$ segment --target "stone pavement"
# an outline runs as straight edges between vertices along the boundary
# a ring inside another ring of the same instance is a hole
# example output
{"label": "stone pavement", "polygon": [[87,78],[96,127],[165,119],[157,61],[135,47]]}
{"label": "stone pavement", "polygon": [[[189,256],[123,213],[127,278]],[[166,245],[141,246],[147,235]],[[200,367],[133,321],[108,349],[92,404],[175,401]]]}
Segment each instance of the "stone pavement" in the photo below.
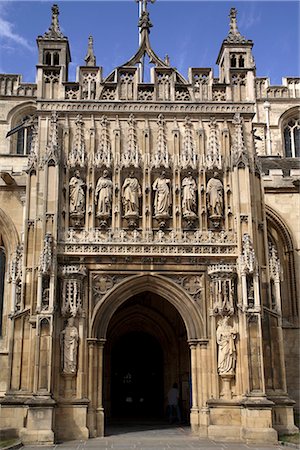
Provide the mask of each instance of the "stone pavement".
{"label": "stone pavement", "polygon": [[[180,426],[161,424],[150,424],[128,425],[124,426],[117,424],[107,428],[107,435],[102,438],[89,439],[88,441],[70,441],[50,446],[38,447],[44,450],[51,450],[55,449],[60,450],[83,450],[87,449],[96,450],[106,450],[110,449],[129,450],[133,449],[138,450],[167,450],[171,449],[182,450],[194,449],[209,450],[245,450],[243,449],[261,450],[282,449],[287,448],[280,445],[235,443],[227,442],[222,443],[199,438],[192,435],[188,426]],[[22,450],[38,449],[36,446],[24,446]]]}

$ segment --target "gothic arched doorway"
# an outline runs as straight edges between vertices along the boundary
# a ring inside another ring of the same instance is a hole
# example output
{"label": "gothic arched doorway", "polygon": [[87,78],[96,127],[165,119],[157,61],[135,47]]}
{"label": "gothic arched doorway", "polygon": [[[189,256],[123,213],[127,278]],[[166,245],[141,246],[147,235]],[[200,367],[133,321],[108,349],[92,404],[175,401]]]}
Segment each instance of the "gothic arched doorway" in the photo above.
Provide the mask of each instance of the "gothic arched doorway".
{"label": "gothic arched doorway", "polygon": [[104,409],[108,420],[119,418],[129,421],[133,419],[161,420],[165,418],[168,390],[175,381],[179,384],[180,392],[180,403],[183,419],[188,421],[190,404],[189,394],[190,390],[190,371],[189,350],[185,326],[179,313],[173,305],[158,295],[150,292],[142,292],[125,301],[115,312],[109,324],[104,352]]}
{"label": "gothic arched doorway", "polygon": [[111,414],[113,418],[156,418],[163,417],[163,353],[159,342],[151,335],[147,333],[139,331],[133,331],[121,336],[113,345],[111,357],[111,388],[110,392],[111,400]]}

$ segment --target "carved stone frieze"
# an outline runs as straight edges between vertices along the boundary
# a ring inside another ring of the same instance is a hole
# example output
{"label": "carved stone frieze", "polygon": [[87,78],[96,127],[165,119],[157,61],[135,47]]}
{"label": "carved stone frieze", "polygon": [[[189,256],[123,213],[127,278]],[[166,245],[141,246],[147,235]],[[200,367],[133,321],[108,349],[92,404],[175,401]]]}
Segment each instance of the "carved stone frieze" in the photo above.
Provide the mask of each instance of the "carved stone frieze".
{"label": "carved stone frieze", "polygon": [[138,113],[144,113],[148,112],[157,113],[173,113],[180,112],[188,114],[199,113],[203,113],[211,115],[219,113],[222,114],[226,113],[230,115],[237,113],[250,115],[254,113],[254,108],[252,105],[238,104],[231,105],[227,104],[215,104],[213,103],[199,104],[172,103],[168,104],[152,103],[145,104],[140,102],[127,104],[123,102],[109,102],[105,103],[102,101],[101,103],[96,101],[90,104],[86,104],[78,102],[62,102],[56,101],[52,103],[48,102],[44,102],[39,105],[41,110],[46,111],[58,111],[62,112],[77,111],[81,113],[88,112],[100,112],[103,114],[107,114],[108,112],[117,113],[125,112]]}

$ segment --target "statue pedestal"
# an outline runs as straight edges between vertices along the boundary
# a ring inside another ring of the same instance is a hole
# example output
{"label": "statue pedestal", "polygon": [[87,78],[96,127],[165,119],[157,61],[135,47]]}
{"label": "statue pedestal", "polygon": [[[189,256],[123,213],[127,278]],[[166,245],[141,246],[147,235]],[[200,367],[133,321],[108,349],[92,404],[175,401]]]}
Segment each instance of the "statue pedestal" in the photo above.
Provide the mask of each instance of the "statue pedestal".
{"label": "statue pedestal", "polygon": [[210,214],[209,219],[214,228],[219,228],[221,223],[222,217],[221,215],[211,215]]}
{"label": "statue pedestal", "polygon": [[138,222],[139,216],[138,212],[127,212],[129,213],[125,213],[124,218],[127,220],[128,224],[128,228],[134,229],[138,227]]}
{"label": "statue pedestal", "polygon": [[71,214],[70,212],[70,216],[71,222],[73,227],[80,227],[82,223],[84,217],[84,213],[82,212],[72,212]]}
{"label": "statue pedestal", "polygon": [[231,399],[232,397],[231,387],[231,383],[234,377],[234,373],[226,373],[220,375],[222,382],[222,389],[221,394],[220,396],[224,399]]}

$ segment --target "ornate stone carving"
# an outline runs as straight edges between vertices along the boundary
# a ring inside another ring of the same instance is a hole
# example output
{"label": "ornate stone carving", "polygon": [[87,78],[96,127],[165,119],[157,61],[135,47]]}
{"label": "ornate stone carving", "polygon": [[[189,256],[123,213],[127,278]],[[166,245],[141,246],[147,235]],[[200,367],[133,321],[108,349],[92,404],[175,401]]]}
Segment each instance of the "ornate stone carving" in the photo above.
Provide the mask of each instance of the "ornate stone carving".
{"label": "ornate stone carving", "polygon": [[60,153],[60,148],[58,138],[58,116],[56,111],[53,111],[50,121],[50,127],[49,138],[47,147],[46,152],[46,161],[53,160],[54,164],[58,164]]}
{"label": "ornate stone carving", "polygon": [[189,167],[193,169],[197,168],[196,167],[196,160],[195,143],[193,135],[193,130],[191,121],[188,115],[185,119],[184,127],[185,131],[184,130],[183,146],[180,157],[181,167],[181,168],[185,169]]}
{"label": "ornate stone carving", "polygon": [[231,315],[234,313],[235,299],[235,286],[236,266],[232,264],[221,263],[208,266],[208,274],[211,280],[210,283],[211,305],[211,313],[214,315]]}
{"label": "ornate stone carving", "polygon": [[169,167],[169,155],[167,145],[167,141],[165,133],[165,122],[164,115],[160,114],[157,121],[158,126],[158,130],[156,144],[156,148],[153,156],[151,162],[153,167],[158,168],[162,167],[167,168]]}
{"label": "ornate stone carving", "polygon": [[139,152],[136,133],[135,126],[135,120],[133,114],[131,114],[128,121],[127,145],[121,157],[121,165],[124,167],[131,167],[129,166],[137,167],[139,166],[140,160]]}
{"label": "ornate stone carving", "polygon": [[37,163],[38,159],[38,120],[36,116],[33,120],[32,131],[32,138],[30,146],[30,152],[28,156],[28,161],[27,166],[28,164],[28,169],[36,168]]}
{"label": "ornate stone carving", "polygon": [[196,194],[197,190],[197,185],[195,180],[189,171],[188,175],[182,181],[182,214],[184,219],[190,220],[194,220],[197,216],[196,212],[197,208]]}
{"label": "ornate stone carving", "polygon": [[111,217],[112,200],[112,196],[113,184],[111,179],[109,178],[107,170],[103,170],[103,175],[99,178],[96,186],[95,195],[95,202],[97,206],[96,216],[102,221],[103,221],[103,225],[107,224],[106,222],[109,217]]}
{"label": "ornate stone carving", "polygon": [[83,279],[86,275],[86,267],[79,265],[65,265],[59,268],[59,273],[62,278],[61,283],[61,296],[62,300],[61,307],[61,313],[63,317],[70,316],[74,317],[81,314],[82,308],[82,283]]}
{"label": "ornate stone carving", "polygon": [[242,119],[239,113],[236,113],[232,122],[234,125],[235,130],[234,131],[233,140],[231,148],[231,152],[232,164],[234,166],[243,167],[248,166],[249,160],[247,150],[244,143],[243,128],[243,124]]}
{"label": "ornate stone carving", "polygon": [[233,327],[228,324],[229,318],[228,316],[223,316],[219,321],[216,334],[217,341],[218,347],[218,372],[221,376],[224,375],[234,375],[235,371],[236,359],[236,346],[235,341],[237,336],[237,332]]}
{"label": "ornate stone carving", "polygon": [[269,248],[269,268],[270,278],[274,280],[275,281],[280,281],[281,267],[280,261],[278,255],[278,253],[274,245],[269,240],[268,244]]}
{"label": "ornate stone carving", "polygon": [[165,219],[169,218],[169,210],[171,203],[170,188],[170,184],[171,180],[166,178],[165,171],[162,171],[159,177],[157,177],[152,186],[153,191],[155,192],[154,203],[154,214],[157,219]]}
{"label": "ornate stone carving", "polygon": [[122,193],[122,200],[124,212],[124,216],[129,219],[136,219],[139,215],[139,200],[142,194],[141,187],[137,178],[135,177],[132,171],[127,178],[125,178],[122,188],[121,195]]}
{"label": "ornate stone carving", "polygon": [[43,249],[41,253],[40,260],[40,264],[39,269],[40,273],[44,275],[48,275],[51,271],[53,260],[53,239],[51,233],[47,232],[44,238]]}
{"label": "ornate stone carving", "polygon": [[251,238],[250,238],[249,234],[245,233],[243,236],[242,245],[242,254],[240,257],[240,267],[241,273],[246,273],[251,274],[256,273],[257,269],[257,261]]}
{"label": "ornate stone carving", "polygon": [[69,182],[69,207],[70,217],[72,220],[74,226],[80,226],[81,222],[84,217],[85,207],[85,192],[84,190],[85,184],[80,175],[79,170],[76,170],[74,175],[71,178]]}
{"label": "ornate stone carving", "polygon": [[230,16],[230,29],[228,35],[224,41],[224,42],[229,43],[233,43],[238,44],[250,42],[252,41],[247,41],[247,39],[243,36],[240,33],[237,26],[237,22],[236,15],[237,17],[237,12],[236,8],[231,8],[229,18]]}
{"label": "ornate stone carving", "polygon": [[50,39],[64,39],[65,37],[61,32],[59,24],[58,15],[59,17],[59,9],[58,7],[55,3],[52,7],[52,19],[51,24],[47,32],[44,33],[43,38]]}
{"label": "ornate stone carving", "polygon": [[207,206],[208,216],[212,223],[213,223],[214,227],[218,227],[223,216],[223,197],[224,191],[222,182],[217,178],[219,173],[215,172],[213,177],[208,181],[206,189],[207,197]]}
{"label": "ornate stone carving", "polygon": [[78,331],[74,323],[74,318],[70,317],[67,322],[65,329],[61,333],[60,339],[61,339],[62,368],[63,374],[70,375],[75,375],[77,371],[77,357],[79,336]]}
{"label": "ornate stone carving", "polygon": [[108,127],[108,122],[106,117],[102,115],[101,122],[101,129],[99,143],[96,153],[95,152],[94,163],[95,167],[99,167],[104,166],[108,168],[111,166],[112,159],[111,150],[111,144],[109,136]]}
{"label": "ornate stone carving", "polygon": [[69,167],[84,167],[85,165],[86,152],[85,145],[82,116],[78,115],[75,121],[76,127],[75,136],[73,144],[71,149],[69,153],[68,162]]}
{"label": "ornate stone carving", "polygon": [[82,98],[88,100],[94,100],[96,97],[96,88],[97,74],[94,70],[90,72],[84,72],[82,75]]}
{"label": "ornate stone carving", "polygon": [[134,73],[130,72],[122,72],[120,75],[120,98],[123,100],[133,100]]}
{"label": "ornate stone carving", "polygon": [[214,117],[212,117],[209,124],[209,129],[210,127],[208,146],[206,154],[206,165],[207,169],[211,170],[216,168],[221,170],[222,166],[222,162],[220,152],[220,148],[219,139],[216,120]]}

